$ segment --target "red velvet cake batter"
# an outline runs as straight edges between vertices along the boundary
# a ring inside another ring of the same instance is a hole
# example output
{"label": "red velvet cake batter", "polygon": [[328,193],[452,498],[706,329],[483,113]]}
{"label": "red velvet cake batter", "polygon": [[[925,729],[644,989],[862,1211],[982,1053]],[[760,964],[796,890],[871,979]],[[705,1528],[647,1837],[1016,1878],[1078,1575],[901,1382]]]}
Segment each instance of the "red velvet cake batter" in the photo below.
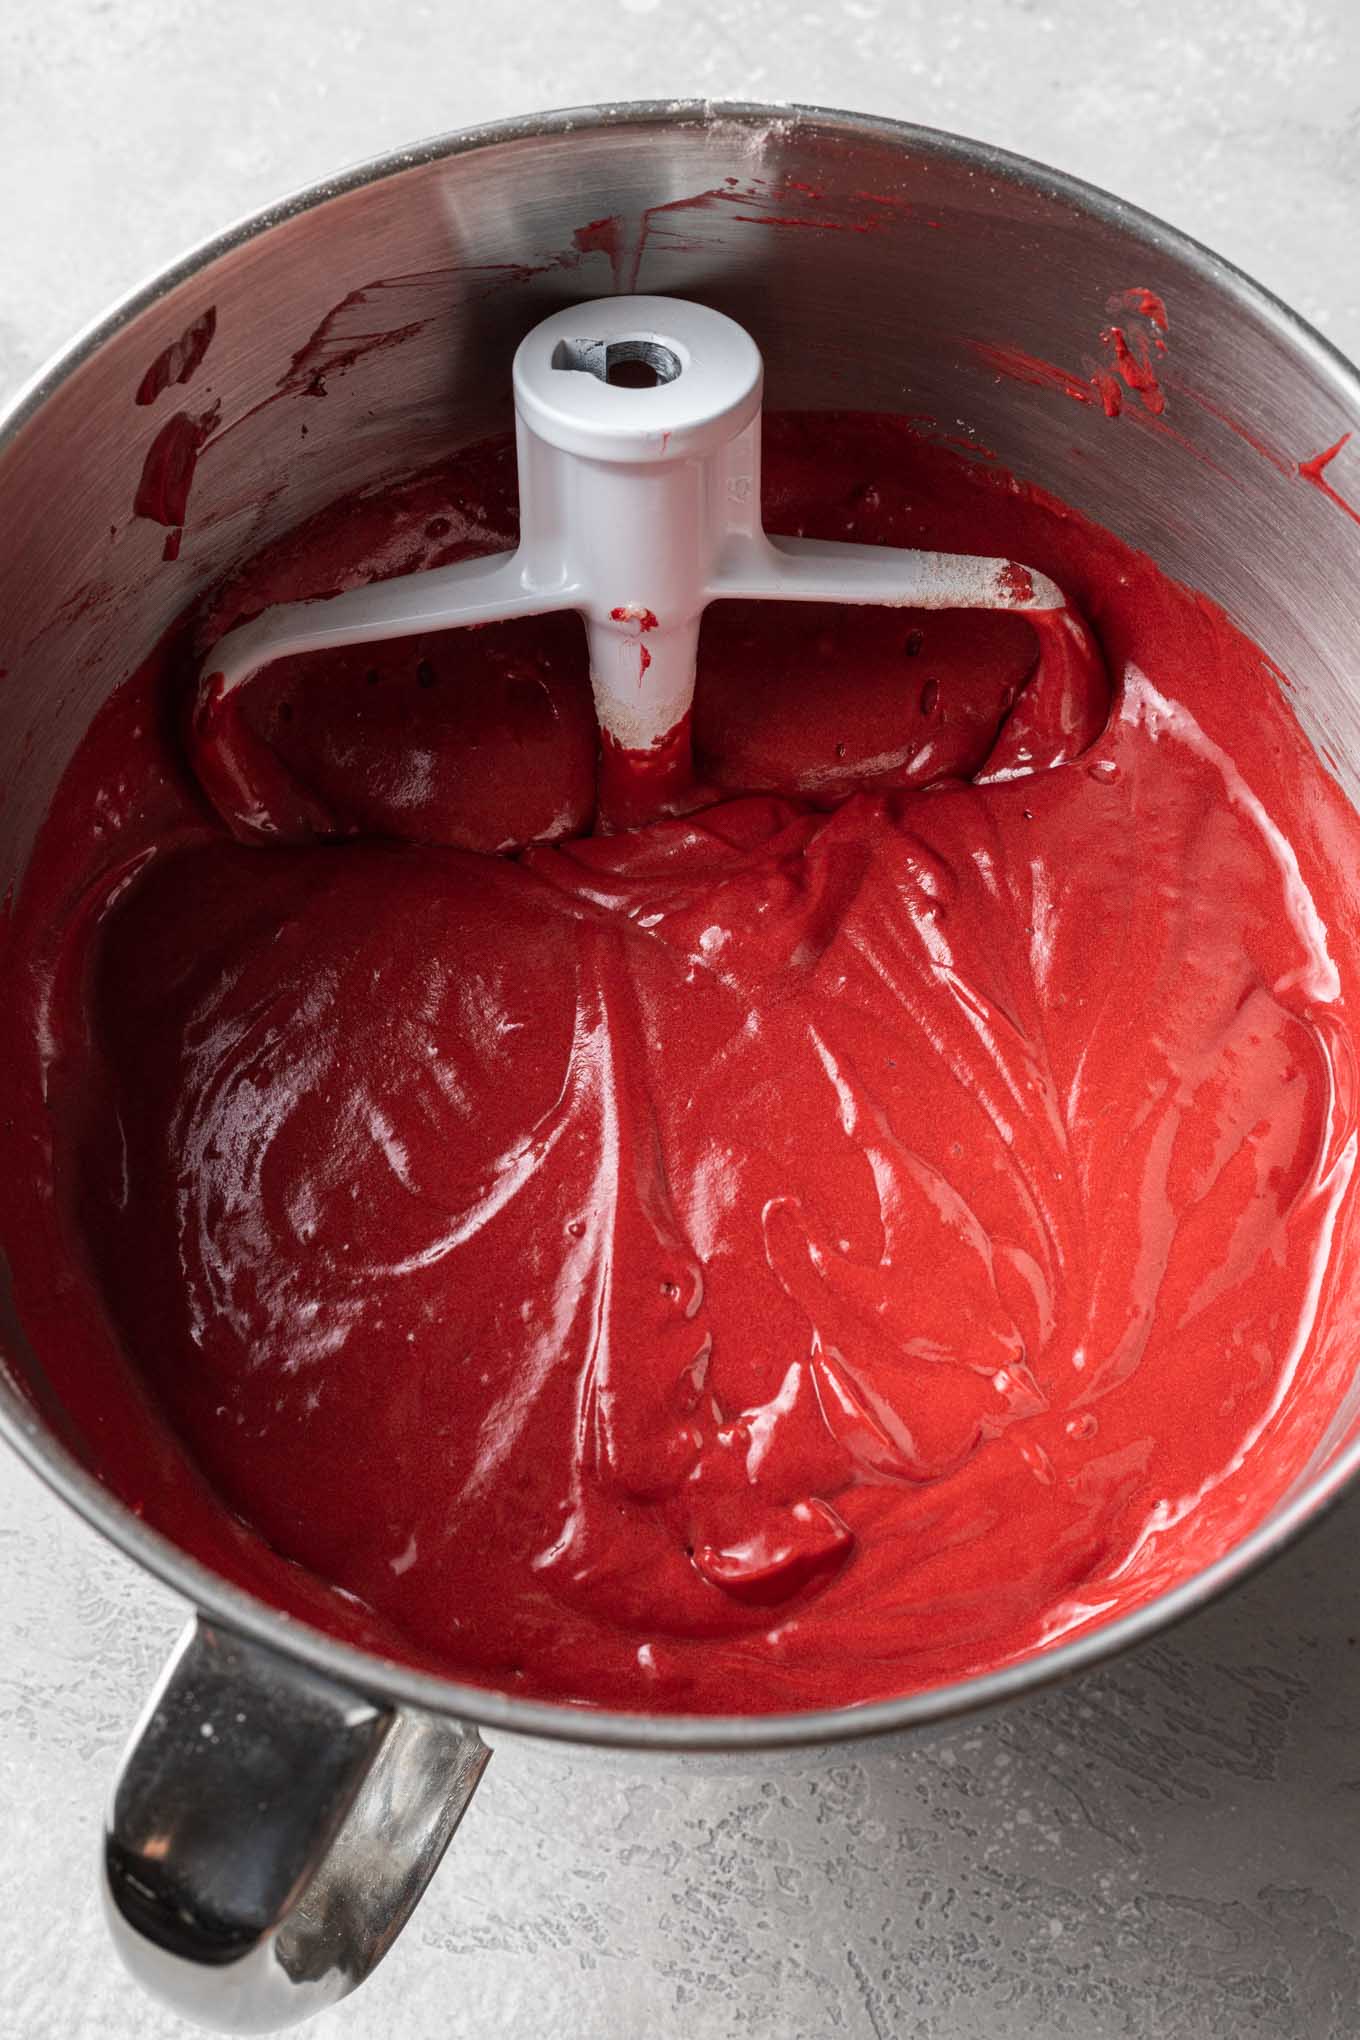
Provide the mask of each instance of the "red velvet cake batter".
{"label": "red velvet cake batter", "polygon": [[[1347,1188],[1354,1157],[1360,822],[1314,760],[1262,656],[1210,606],[1068,511],[881,418],[767,420],[766,520],[771,530],[1013,556],[1052,574],[1096,628],[1108,672],[1055,678],[1020,616],[720,606],[706,620],[693,728],[697,809],[626,833],[593,834],[597,746],[580,623],[557,618],[280,663],[244,694],[245,736],[268,762],[275,844],[235,841],[203,790],[230,807],[220,755],[183,746],[193,670],[212,637],[263,606],[513,542],[513,458],[503,446],[328,513],[252,564],[110,701],[65,778],[13,923],[6,964],[5,1114],[20,1156],[0,1206],[20,1308],[76,1446],[126,1498],[215,1566],[330,1628],[411,1661],[516,1691],[631,1709],[740,1712],[863,1701],[990,1668],[1142,1601],[1214,1557],[1287,1485],[1323,1428],[1349,1361],[1337,1311],[1356,1289]],[[1034,728],[1049,732],[1046,770],[1025,763]]]}

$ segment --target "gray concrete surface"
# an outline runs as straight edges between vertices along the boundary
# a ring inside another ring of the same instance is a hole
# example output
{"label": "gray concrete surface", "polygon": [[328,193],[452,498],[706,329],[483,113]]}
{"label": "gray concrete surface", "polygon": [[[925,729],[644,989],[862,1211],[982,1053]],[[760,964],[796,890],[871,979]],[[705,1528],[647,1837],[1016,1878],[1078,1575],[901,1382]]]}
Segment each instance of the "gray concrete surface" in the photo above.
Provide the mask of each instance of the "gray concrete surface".
{"label": "gray concrete surface", "polygon": [[[1131,1659],[1008,1712],[899,1745],[751,1771],[633,1770],[504,1747],[409,1935],[366,1991],[312,2028],[319,2040],[682,2040],[823,2040],[1117,2040],[1331,2040],[1360,2030],[1360,1500],[1244,1593]],[[0,396],[107,299],[225,220],[340,163],[419,135],[538,106],[656,93],[799,98],[905,116],[991,138],[1121,191],[1216,246],[1294,302],[1351,354],[1360,353],[1360,12],[1351,0],[1187,0],[1099,7],[1070,0],[724,0],[574,0],[572,7],[402,0],[0,0]],[[126,1729],[179,1623],[181,1611],[0,1456],[0,2040],[175,2040],[189,2029],[143,2001],[114,1965],[96,1910],[94,1867],[98,1814]]]}

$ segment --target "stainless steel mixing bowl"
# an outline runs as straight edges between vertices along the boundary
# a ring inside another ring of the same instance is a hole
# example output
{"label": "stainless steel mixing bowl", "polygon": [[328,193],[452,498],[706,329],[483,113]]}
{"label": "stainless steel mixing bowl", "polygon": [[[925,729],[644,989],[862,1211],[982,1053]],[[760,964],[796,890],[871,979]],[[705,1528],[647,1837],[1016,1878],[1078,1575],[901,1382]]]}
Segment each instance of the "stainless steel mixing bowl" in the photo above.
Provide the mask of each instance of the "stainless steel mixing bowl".
{"label": "stainless steel mixing bowl", "polygon": [[[18,881],[58,777],[101,702],[188,603],[256,548],[339,494],[418,466],[509,418],[508,361],[521,334],[558,305],[621,288],[701,297],[745,322],[766,352],[770,403],[912,411],[968,436],[1216,599],[1292,678],[1296,711],[1354,799],[1360,780],[1360,521],[1298,469],[1360,421],[1357,373],[1283,305],[1210,253],[1115,199],[1015,157],[914,127],[819,111],[679,104],[610,107],[530,119],[441,139],[348,173],[235,227],[130,297],[43,371],[0,420],[0,890]],[[476,1727],[637,1751],[766,1750],[903,1729],[1008,1698],[1127,1646],[1205,1602],[1289,1541],[1345,1486],[1360,1462],[1357,1393],[1348,1394],[1305,1473],[1259,1527],[1186,1584],[1121,1620],[984,1678],[854,1710],[738,1719],[651,1718],[534,1704],[426,1676],[346,1647],[218,1579],[123,1507],[40,1415],[42,1373],[1,1283],[0,1429],[25,1460],[90,1522],[199,1610],[135,1740],[113,1799],[106,1845],[107,1910],[135,1971],[192,2017],[240,2031],[269,2030],[344,1995],[381,1957],[429,1878],[486,1761]],[[200,383],[220,405],[220,436],[199,462],[180,557],[166,561],[162,527],[128,515],[144,455],[165,414],[132,401],[148,361],[212,305],[218,328]],[[1134,285],[1160,294],[1172,318],[1161,417],[1132,400],[1111,420],[1086,380],[1113,295]],[[1000,343],[1057,374],[1010,356],[1010,374],[970,342]]]}

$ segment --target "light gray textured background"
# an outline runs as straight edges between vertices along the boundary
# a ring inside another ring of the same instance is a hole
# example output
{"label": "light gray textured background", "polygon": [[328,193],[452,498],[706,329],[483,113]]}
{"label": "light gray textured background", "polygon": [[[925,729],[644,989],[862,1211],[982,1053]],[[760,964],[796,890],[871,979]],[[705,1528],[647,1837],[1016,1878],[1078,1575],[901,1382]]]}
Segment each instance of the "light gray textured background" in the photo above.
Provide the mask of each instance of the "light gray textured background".
{"label": "light gray textured background", "polygon": [[[1052,2040],[1320,2040],[1360,2032],[1360,1499],[1240,1596],[1116,1667],[988,1719],[892,1746],[744,1771],[633,1768],[503,1747],[415,1924],[370,1986],[311,2028],[319,2040],[653,2039]],[[536,5],[436,0],[0,0],[0,397],[111,297],[230,218],[342,163],[427,133],[534,108],[611,97],[696,94],[803,99],[923,120],[1018,148],[1130,196],[1233,257],[1360,356],[1360,9],[1354,1],[1080,0],[542,0]],[[146,2003],[116,1969],[96,1911],[97,1816],[124,1736],[182,1612],[0,1454],[0,2040],[173,2040],[189,2029]]]}

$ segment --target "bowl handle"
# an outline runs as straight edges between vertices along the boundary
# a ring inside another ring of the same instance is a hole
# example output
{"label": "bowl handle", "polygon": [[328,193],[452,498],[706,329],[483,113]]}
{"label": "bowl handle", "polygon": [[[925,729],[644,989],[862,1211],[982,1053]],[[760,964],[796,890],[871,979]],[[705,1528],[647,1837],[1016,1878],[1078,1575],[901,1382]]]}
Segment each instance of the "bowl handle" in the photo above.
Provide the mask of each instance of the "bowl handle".
{"label": "bowl handle", "polygon": [[420,1899],[474,1791],[490,1754],[473,1725],[413,1709],[393,1708],[198,1617],[185,1631],[136,1731],[115,1786],[104,1838],[104,1906],[120,1953],[134,1977],[183,2016],[221,2031],[255,2035],[291,2025],[351,1992],[379,1962]]}

